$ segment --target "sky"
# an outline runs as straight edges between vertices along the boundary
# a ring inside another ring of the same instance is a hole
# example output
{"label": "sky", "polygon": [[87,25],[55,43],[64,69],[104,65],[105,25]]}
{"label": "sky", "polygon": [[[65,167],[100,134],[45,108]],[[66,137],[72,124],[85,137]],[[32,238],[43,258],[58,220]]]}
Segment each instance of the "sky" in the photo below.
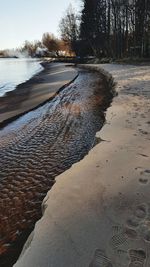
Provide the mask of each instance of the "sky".
{"label": "sky", "polygon": [[53,33],[57,36],[59,36],[59,32],[58,27],[61,17],[65,14],[65,10],[67,9],[70,3],[78,11],[81,5],[81,0],[0,0],[0,49],[14,48],[19,47],[23,44],[25,40],[33,41],[36,40],[41,40],[43,32],[49,32]]}

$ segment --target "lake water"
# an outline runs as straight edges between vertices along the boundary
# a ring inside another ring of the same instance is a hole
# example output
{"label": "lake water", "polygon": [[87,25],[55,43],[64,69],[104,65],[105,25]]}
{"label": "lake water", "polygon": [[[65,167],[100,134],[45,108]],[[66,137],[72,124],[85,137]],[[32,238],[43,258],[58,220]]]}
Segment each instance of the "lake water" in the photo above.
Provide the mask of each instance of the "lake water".
{"label": "lake water", "polygon": [[23,59],[0,59],[0,96],[3,96],[6,92],[14,90],[18,84],[20,84],[28,80],[34,75],[41,71],[43,68],[40,64],[40,62],[35,59],[27,59],[21,58]]}

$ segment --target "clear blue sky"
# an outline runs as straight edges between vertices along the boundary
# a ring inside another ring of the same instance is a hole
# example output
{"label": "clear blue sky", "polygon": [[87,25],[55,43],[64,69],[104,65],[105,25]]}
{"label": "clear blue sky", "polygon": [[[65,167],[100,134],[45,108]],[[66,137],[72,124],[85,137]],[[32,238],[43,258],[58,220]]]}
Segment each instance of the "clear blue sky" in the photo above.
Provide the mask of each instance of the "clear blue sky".
{"label": "clear blue sky", "polygon": [[61,18],[64,14],[66,10],[70,3],[72,4],[74,8],[78,9],[81,4],[79,0],[0,0],[0,49],[20,47],[26,39],[30,41],[36,40],[40,40],[44,32],[51,32],[57,35],[59,34],[58,29],[58,25]]}

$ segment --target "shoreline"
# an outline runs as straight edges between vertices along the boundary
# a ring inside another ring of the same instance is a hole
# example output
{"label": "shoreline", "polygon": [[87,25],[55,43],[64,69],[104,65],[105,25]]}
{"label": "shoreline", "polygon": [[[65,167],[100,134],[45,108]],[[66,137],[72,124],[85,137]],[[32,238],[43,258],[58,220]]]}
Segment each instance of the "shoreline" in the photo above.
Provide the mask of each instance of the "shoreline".
{"label": "shoreline", "polygon": [[14,267],[45,267],[49,265],[57,267],[62,266],[80,267],[93,266],[100,261],[103,266],[104,262],[114,267],[127,266],[134,261],[132,257],[136,256],[137,262],[142,262],[148,266],[150,259],[147,252],[149,248],[149,235],[150,211],[149,191],[150,189],[149,178],[150,171],[149,166],[149,153],[148,140],[150,140],[149,125],[150,123],[149,118],[150,108],[149,103],[150,93],[149,86],[150,74],[149,69],[145,66],[139,67],[126,65],[122,66],[115,64],[88,66],[100,69],[112,75],[117,83],[116,89],[118,93],[117,97],[113,99],[112,105],[107,111],[106,116],[107,122],[97,136],[103,140],[103,142],[94,147],[84,159],[78,163],[74,164],[70,169],[56,178],[56,183],[48,193],[43,203],[43,217],[38,221],[32,234],[33,238],[28,243]]}
{"label": "shoreline", "polygon": [[[9,93],[13,92],[13,91],[17,90],[18,87],[20,87],[25,84],[31,80],[37,75],[38,75],[45,70],[47,64],[52,62],[50,61],[44,61],[36,59],[35,60],[30,58],[17,58],[15,59],[19,61],[19,60],[23,60],[22,59],[27,61],[30,60],[38,62],[39,66],[40,65],[39,69],[37,69],[34,73],[33,71],[32,76],[30,76],[25,80],[18,84],[13,88],[5,92],[1,95],[0,94],[0,98],[7,97],[7,93],[9,97]],[[16,58],[10,58],[10,59],[14,59]],[[5,58],[5,59],[9,59],[9,58]]]}
{"label": "shoreline", "polygon": [[[43,105],[54,98],[61,90],[67,86],[76,79],[78,75],[77,70],[72,67],[72,65],[65,64],[61,64],[49,62],[42,62],[41,64],[44,68],[43,70],[35,75],[27,81],[17,86],[15,90],[7,92],[4,96],[0,97],[0,129],[4,128],[8,124],[17,119],[21,116]],[[55,71],[55,66],[56,68],[56,74]]]}
{"label": "shoreline", "polygon": [[[66,170],[74,163],[80,161],[99,140],[95,138],[95,134],[102,127],[105,122],[105,111],[112,101],[113,94],[112,91],[112,81],[105,81],[103,76],[96,72],[87,71],[83,70],[79,70],[79,77],[70,86],[65,89],[52,101],[43,106],[36,112],[30,112],[12,124],[1,131],[1,141],[2,145],[1,158],[4,158],[3,163],[4,167],[2,177],[6,181],[1,183],[2,192],[7,189],[7,185],[12,187],[17,182],[17,188],[10,192],[11,198],[7,193],[7,199],[20,199],[19,207],[16,203],[8,203],[7,205],[9,212],[2,211],[2,217],[9,221],[9,214],[15,209],[14,213],[13,226],[10,223],[7,228],[3,219],[1,226],[3,230],[3,234],[8,237],[8,240],[1,240],[1,251],[5,252],[5,242],[9,243],[9,236],[15,238],[10,230],[13,229],[14,233],[21,228],[23,218],[29,219],[31,216],[34,223],[40,218],[41,212],[41,204],[43,199],[49,190],[53,183],[48,188],[49,180],[54,181],[56,176]],[[36,202],[38,202],[39,192],[41,196],[43,191],[44,193],[38,208],[36,209],[33,201],[32,210],[30,206],[32,198],[36,193]],[[4,266],[12,262],[6,261],[11,255],[11,248],[15,251],[13,244],[4,256],[2,261]],[[37,162],[36,153],[39,156],[38,165],[41,163],[40,171],[32,162]],[[22,208],[18,217],[18,211],[22,201],[24,206],[29,208]],[[11,141],[11,147],[8,153],[9,136],[12,136]],[[11,181],[11,172],[15,167],[15,176],[12,175],[13,179]],[[34,210],[39,216],[34,222]],[[19,241],[21,247],[23,240],[19,240],[15,243],[19,247]],[[22,158],[22,164],[18,164],[18,159]],[[42,146],[49,147],[49,150],[46,149],[42,150]],[[48,162],[44,160],[48,152]],[[3,201],[6,196],[5,192],[2,196]],[[33,144],[37,146],[33,151]],[[54,126],[57,125],[57,134]],[[18,257],[21,250],[18,250]],[[17,159],[15,150],[17,149]],[[44,187],[40,189],[40,184]],[[24,197],[26,197],[26,201],[24,203]],[[16,138],[22,136],[25,138]],[[37,132],[38,127],[38,135],[36,138]],[[63,157],[59,156],[63,153]],[[5,148],[8,151],[5,153]],[[27,152],[32,150],[32,153]],[[11,153],[11,158],[8,157]],[[49,157],[53,154],[52,158]],[[29,225],[26,223],[26,227]],[[28,155],[26,159],[26,154]],[[23,179],[21,178],[23,174]],[[25,225],[23,221],[24,228]]]}

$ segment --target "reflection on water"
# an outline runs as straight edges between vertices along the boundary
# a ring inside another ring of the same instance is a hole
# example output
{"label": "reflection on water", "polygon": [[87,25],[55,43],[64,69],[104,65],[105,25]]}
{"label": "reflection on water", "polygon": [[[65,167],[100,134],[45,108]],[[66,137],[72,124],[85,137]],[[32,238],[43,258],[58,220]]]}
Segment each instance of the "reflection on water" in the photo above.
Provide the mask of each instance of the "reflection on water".
{"label": "reflection on water", "polygon": [[11,59],[0,59],[0,96],[3,96],[6,92],[14,90],[16,86],[28,80],[34,75],[42,70],[43,68],[39,63],[37,60],[29,59],[13,59],[9,58]]}
{"label": "reflection on water", "polygon": [[[88,152],[95,143],[95,134],[102,126],[104,122],[104,111],[111,101],[111,94],[106,92],[101,79],[98,74],[82,72],[73,84],[66,88],[50,102],[34,111],[27,114],[13,123],[4,128],[0,133],[1,144],[0,145],[0,190],[0,199],[1,221],[0,220],[1,237],[0,250],[1,254],[8,251],[9,244],[17,238],[28,228],[32,229],[33,225],[41,217],[41,203],[47,192],[51,188],[54,183],[54,178],[67,169],[74,163],[82,159]],[[4,257],[1,263],[5,266],[10,266]],[[7,254],[7,261],[9,258],[9,254]]]}

